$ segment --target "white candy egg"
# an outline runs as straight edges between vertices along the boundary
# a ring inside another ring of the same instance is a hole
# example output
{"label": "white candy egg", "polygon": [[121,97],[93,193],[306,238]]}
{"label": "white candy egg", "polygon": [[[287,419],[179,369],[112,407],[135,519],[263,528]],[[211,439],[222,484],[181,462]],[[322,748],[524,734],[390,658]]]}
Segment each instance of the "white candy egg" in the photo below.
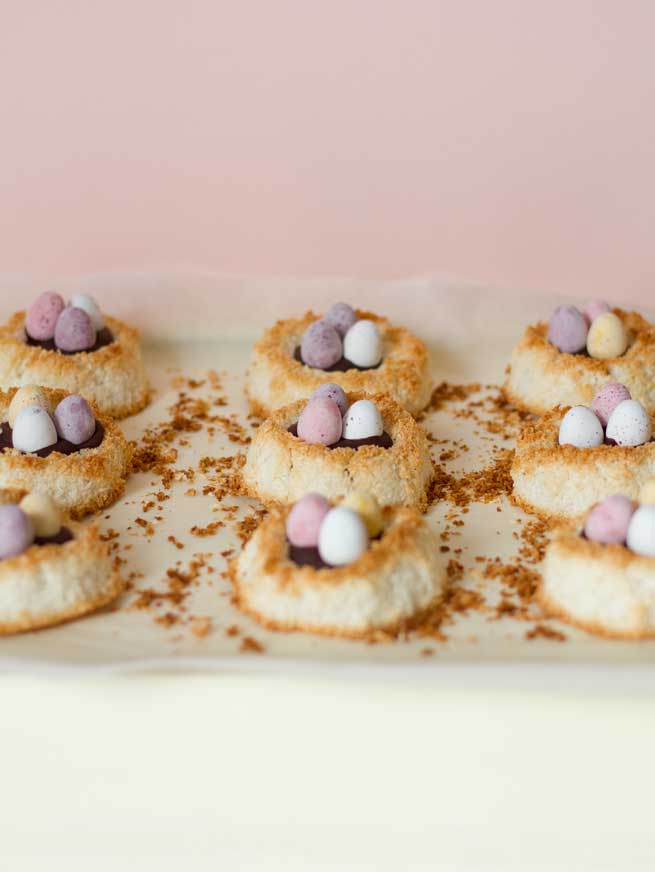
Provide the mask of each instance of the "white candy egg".
{"label": "white candy egg", "polygon": [[82,309],[88,314],[96,331],[102,330],[105,326],[103,315],[99,306],[92,296],[84,294],[75,294],[71,299],[70,303],[71,307]]}
{"label": "white candy egg", "polygon": [[604,434],[602,425],[594,412],[586,406],[573,406],[565,415],[561,422],[559,432],[559,445],[572,445],[579,448],[590,448],[604,444]]}
{"label": "white candy egg", "polygon": [[319,554],[325,563],[332,566],[342,566],[354,562],[367,550],[369,543],[369,538],[365,522],[358,513],[350,509],[340,506],[330,510],[324,519],[320,529],[318,546]]}
{"label": "white candy egg", "polygon": [[344,416],[343,431],[342,435],[344,439],[354,440],[363,439],[383,435],[384,427],[382,417],[376,404],[369,400],[359,400],[351,405]]}
{"label": "white candy egg", "polygon": [[35,452],[55,444],[58,438],[54,422],[47,411],[42,406],[27,406],[21,410],[16,419],[12,435],[13,447],[21,451],[30,453]]}
{"label": "white candy egg", "polygon": [[372,320],[364,319],[355,323],[347,332],[343,341],[343,354],[345,358],[356,366],[364,368],[376,367],[382,359],[383,349],[382,339],[377,325]]}
{"label": "white candy egg", "polygon": [[638,401],[630,399],[622,402],[614,409],[608,421],[606,432],[607,438],[614,440],[619,446],[636,446],[644,444],[650,441],[652,433],[652,426],[650,417],[642,405]]}
{"label": "white candy egg", "polygon": [[655,505],[645,505],[639,507],[633,514],[629,524],[627,536],[627,546],[634,552],[639,555],[649,557],[655,557]]}

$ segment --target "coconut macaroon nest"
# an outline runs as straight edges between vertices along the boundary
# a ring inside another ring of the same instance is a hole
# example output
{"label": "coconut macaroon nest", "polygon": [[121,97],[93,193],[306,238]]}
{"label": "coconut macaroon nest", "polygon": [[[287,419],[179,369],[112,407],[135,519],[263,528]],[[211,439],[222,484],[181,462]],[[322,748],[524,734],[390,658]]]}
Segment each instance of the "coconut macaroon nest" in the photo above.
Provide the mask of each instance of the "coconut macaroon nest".
{"label": "coconut macaroon nest", "polygon": [[[123,590],[125,585],[119,574],[114,568],[107,543],[101,540],[98,525],[92,524],[84,526],[64,527],[65,534],[50,542],[37,540],[21,553],[0,560],[0,634],[5,635],[52,626],[87,614],[113,601]],[[18,503],[24,495],[22,491],[0,490],[0,507]]]}
{"label": "coconut macaroon nest", "polygon": [[[269,505],[289,505],[309,492],[316,492],[331,500],[339,500],[355,489],[371,493],[382,506],[400,505],[413,506],[424,512],[427,507],[427,490],[435,474],[425,430],[393,399],[382,394],[365,398],[376,405],[382,418],[383,427],[393,444],[388,448],[373,444],[364,444],[358,447],[333,447],[305,442],[290,431],[307,405],[305,400],[298,401],[277,411],[259,427],[251,442],[243,472],[243,482],[248,493]],[[346,398],[352,404],[362,399],[362,395],[350,393]]]}
{"label": "coconut macaroon nest", "polygon": [[621,321],[627,334],[627,349],[619,356],[597,359],[582,351],[578,353],[563,352],[548,339],[549,326],[545,321],[529,327],[513,352],[504,389],[508,400],[518,408],[539,415],[544,414],[558,404],[572,405],[589,403],[602,385],[610,381],[622,383],[629,389],[632,397],[642,403],[651,414],[655,413],[655,327],[636,312],[628,312],[616,307],[611,314]]}
{"label": "coconut macaroon nest", "polygon": [[26,313],[22,311],[14,314],[5,325],[0,326],[0,389],[35,384],[81,394],[94,403],[101,412],[115,418],[121,418],[140,412],[149,402],[149,387],[139,345],[139,335],[137,330],[114,318],[105,317],[106,328],[112,340],[94,350],[64,353],[56,349],[27,343],[25,325]]}
{"label": "coconut macaroon nest", "polygon": [[[418,338],[405,328],[393,326],[386,318],[360,310],[351,310],[360,321],[376,324],[381,342],[381,362],[368,368],[322,369],[308,365],[298,358],[306,331],[322,318],[310,311],[300,318],[278,321],[266,331],[253,348],[247,379],[247,393],[253,413],[266,418],[273,411],[302,399],[306,399],[324,382],[336,382],[346,393],[369,394],[387,393],[414,416],[428,405],[432,388],[427,347]],[[348,339],[344,335],[344,347]]]}
{"label": "coconut macaroon nest", "polygon": [[593,447],[581,448],[571,444],[559,444],[560,423],[569,411],[569,407],[557,407],[532,424],[525,426],[519,435],[511,468],[513,483],[513,500],[526,510],[552,521],[561,521],[581,518],[595,503],[614,493],[622,493],[632,499],[636,499],[644,483],[655,475],[655,442],[649,441],[644,444],[631,446],[601,444]]}
{"label": "coconut macaroon nest", "polygon": [[344,566],[316,568],[308,565],[299,566],[292,560],[285,530],[286,510],[275,510],[258,528],[240,555],[230,564],[230,574],[235,590],[237,605],[267,627],[285,631],[301,631],[352,638],[364,637],[374,630],[395,631],[439,600],[446,586],[446,572],[440,557],[438,542],[423,518],[415,509],[385,509],[383,532],[357,560]]}
{"label": "coconut macaroon nest", "polygon": [[[126,479],[131,467],[131,449],[122,431],[113,419],[101,414],[91,405],[96,421],[95,444],[98,436],[102,439],[96,447],[70,446],[71,453],[63,453],[56,449],[60,442],[45,456],[25,452],[6,445],[0,450],[0,488],[15,488],[27,491],[36,491],[50,497],[73,518],[78,519],[89,513],[99,511],[114,502],[124,491]],[[8,427],[10,404],[18,389],[0,393],[0,438]],[[52,412],[68,396],[67,392],[44,388],[43,392]]]}

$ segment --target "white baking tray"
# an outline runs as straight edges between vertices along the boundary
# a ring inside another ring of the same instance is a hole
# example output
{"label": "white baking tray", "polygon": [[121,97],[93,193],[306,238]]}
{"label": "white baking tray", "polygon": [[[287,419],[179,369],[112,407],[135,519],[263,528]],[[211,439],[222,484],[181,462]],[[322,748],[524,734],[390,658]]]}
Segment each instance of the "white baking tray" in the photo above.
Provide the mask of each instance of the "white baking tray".
{"label": "white baking tray", "polygon": [[[200,458],[222,456],[246,449],[230,441],[220,424],[214,430],[186,434],[173,469],[196,469],[196,479],[175,481],[162,505],[144,513],[143,504],[162,486],[152,473],[132,475],[124,498],[102,516],[102,527],[119,531],[119,554],[126,560],[125,571],[138,573],[134,588],[121,599],[118,607],[57,628],[0,640],[0,668],[7,670],[118,670],[151,668],[305,670],[367,671],[386,677],[407,673],[432,680],[456,676],[458,681],[494,676],[494,680],[554,681],[565,686],[574,680],[597,685],[651,682],[655,644],[604,641],[550,620],[547,625],[564,633],[567,641],[525,637],[536,622],[512,619],[491,620],[489,614],[471,611],[446,628],[447,641],[412,637],[387,644],[372,644],[266,631],[232,606],[222,553],[240,548],[234,524],[257,505],[252,500],[227,498],[220,505],[212,495],[201,495],[206,479],[198,470]],[[512,347],[527,322],[548,314],[558,301],[428,280],[387,283],[328,280],[246,280],[197,274],[172,276],[114,275],[58,283],[65,293],[83,288],[95,293],[106,310],[131,319],[143,329],[146,362],[156,395],[147,411],[123,423],[127,437],[138,441],[146,427],[162,422],[179,395],[181,379],[205,380],[204,386],[187,390],[194,397],[214,396],[206,380],[208,370],[219,372],[229,406],[214,410],[248,426],[243,388],[250,347],[260,331],[272,320],[313,308],[319,312],[338,298],[372,309],[414,329],[430,346],[435,382],[500,384]],[[463,549],[464,583],[478,588],[492,605],[499,591],[495,582],[480,583],[478,557],[507,559],[516,554],[518,519],[527,517],[504,501],[472,505],[450,547]],[[464,441],[471,449],[446,465],[452,472],[488,466],[495,441],[473,423],[455,416],[456,404],[428,417],[426,425],[439,439]],[[133,603],[143,589],[164,589],[165,574],[179,559],[182,571],[198,552],[216,570],[211,576],[203,569],[182,611],[165,603],[160,609],[136,610]],[[32,282],[14,282],[9,289],[6,315],[40,289]],[[189,530],[225,518],[224,505],[238,505],[236,516],[214,535],[198,539]],[[447,502],[431,508],[429,521],[440,532],[451,506]],[[212,629],[201,638],[193,632],[191,618],[209,618]],[[183,619],[167,627],[154,619],[169,611]],[[241,650],[245,636],[257,641],[263,652]],[[140,517],[154,523],[152,535],[134,522]],[[179,551],[168,537],[185,544]],[[185,495],[193,487],[198,495]]]}

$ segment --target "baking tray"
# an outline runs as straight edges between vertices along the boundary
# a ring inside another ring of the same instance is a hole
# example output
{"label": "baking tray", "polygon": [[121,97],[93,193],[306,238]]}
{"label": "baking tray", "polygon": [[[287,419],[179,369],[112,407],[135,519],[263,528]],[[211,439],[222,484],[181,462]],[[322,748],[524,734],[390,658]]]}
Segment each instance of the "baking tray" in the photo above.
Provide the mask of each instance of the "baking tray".
{"label": "baking tray", "polygon": [[[124,422],[124,431],[146,457],[144,433],[151,433],[148,445],[178,452],[174,461],[130,477],[125,496],[101,517],[101,524],[133,585],[116,607],[59,627],[0,640],[0,668],[7,670],[119,670],[153,668],[340,671],[419,675],[435,680],[439,675],[478,676],[493,666],[496,676],[521,674],[529,685],[546,666],[557,668],[557,682],[567,683],[575,673],[581,681],[606,679],[651,681],[652,642],[627,643],[603,640],[543,617],[495,578],[483,577],[490,562],[537,569],[520,556],[532,537],[523,533],[530,519],[503,496],[458,507],[445,498],[432,505],[428,517],[438,534],[445,533],[442,558],[462,578],[456,584],[474,594],[458,596],[437,633],[408,633],[393,641],[381,636],[360,642],[267,631],[235,608],[225,571],[228,559],[241,547],[240,535],[256,521],[257,502],[230,494],[231,461],[217,460],[245,452],[244,437],[253,432],[243,391],[250,346],[270,320],[314,308],[318,312],[339,298],[372,309],[414,329],[430,346],[435,383],[469,387],[462,391],[442,390],[440,408],[427,414],[424,423],[434,438],[433,452],[444,474],[457,481],[474,470],[490,470],[499,451],[511,450],[512,441],[483,423],[502,420],[496,410],[489,415],[512,348],[526,323],[549,314],[557,300],[430,280],[381,283],[346,280],[251,280],[196,274],[182,275],[108,275],[57,283],[65,293],[83,290],[96,294],[105,309],[139,324],[144,334],[144,353],[155,394],[149,409]],[[8,313],[40,289],[32,282],[14,282],[8,289]],[[518,606],[514,614],[498,615],[500,599]],[[216,489],[228,491],[219,501]]]}

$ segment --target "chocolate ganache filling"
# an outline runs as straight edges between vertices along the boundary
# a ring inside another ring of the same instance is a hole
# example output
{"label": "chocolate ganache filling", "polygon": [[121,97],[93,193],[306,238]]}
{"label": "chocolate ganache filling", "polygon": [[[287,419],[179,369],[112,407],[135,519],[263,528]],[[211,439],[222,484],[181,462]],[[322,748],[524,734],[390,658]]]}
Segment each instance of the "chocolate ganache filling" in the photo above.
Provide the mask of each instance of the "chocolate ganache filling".
{"label": "chocolate ganache filling", "polygon": [[[96,420],[96,428],[93,435],[86,441],[78,445],[63,439],[59,438],[55,444],[31,453],[42,458],[48,457],[51,453],[56,452],[66,455],[71,455],[84,449],[97,448],[102,444],[104,437],[104,428],[100,422]],[[12,429],[6,421],[0,427],[0,453],[13,447]]]}
{"label": "chocolate ganache filling", "polygon": [[57,545],[61,545],[73,540],[74,536],[69,528],[62,526],[56,535],[49,537],[37,537],[33,543],[39,546],[48,545],[52,544]]}
{"label": "chocolate ganache filling", "polygon": [[[309,566],[315,569],[334,569],[335,567],[324,562],[320,555],[318,547],[303,547],[295,546],[287,541],[289,559],[299,567]],[[384,534],[382,533],[370,541],[378,541]]]}
{"label": "chocolate ganache filling", "polygon": [[38,340],[34,339],[25,331],[27,345],[41,348],[50,351],[57,351],[62,354],[69,356],[85,352],[89,353],[97,351],[101,348],[111,344],[115,341],[112,332],[106,327],[97,332],[95,345],[81,352],[76,351],[72,352],[62,350],[57,348],[53,339],[47,340]]}
{"label": "chocolate ganache filling", "polygon": [[[386,431],[380,436],[373,436],[355,440],[342,438],[337,442],[326,447],[330,449],[343,448],[348,448],[357,449],[364,446],[374,446],[388,449],[393,446],[393,441],[390,435]],[[288,432],[298,439],[297,427],[297,423],[295,423],[288,428]]]}
{"label": "chocolate ganache filling", "polygon": [[[346,372],[350,370],[354,370],[365,371],[377,369],[381,366],[382,362],[373,367],[359,367],[343,357],[330,367],[320,370],[328,373],[335,372]],[[306,365],[302,359],[300,347],[297,347],[294,353],[294,359],[304,365]],[[318,369],[316,367],[311,368]]]}

